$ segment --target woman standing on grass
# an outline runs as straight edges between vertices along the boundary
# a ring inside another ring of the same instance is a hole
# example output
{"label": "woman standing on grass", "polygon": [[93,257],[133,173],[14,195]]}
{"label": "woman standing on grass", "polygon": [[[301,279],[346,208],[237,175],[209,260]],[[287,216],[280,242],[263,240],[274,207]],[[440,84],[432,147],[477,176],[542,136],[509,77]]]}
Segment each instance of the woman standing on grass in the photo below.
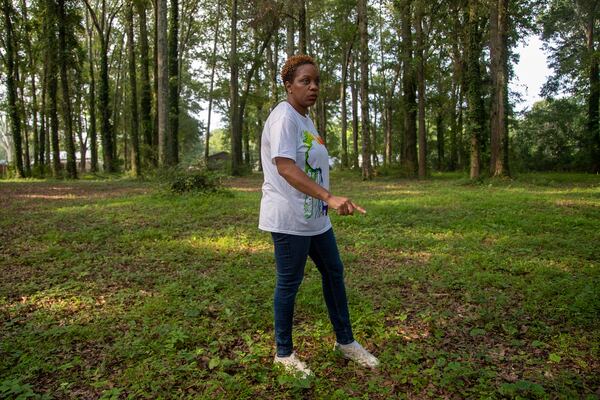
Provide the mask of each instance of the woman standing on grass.
{"label": "woman standing on grass", "polygon": [[313,59],[305,54],[289,57],[280,73],[287,93],[287,101],[280,102],[271,112],[262,131],[261,151],[264,175],[263,193],[260,210],[259,229],[271,232],[275,251],[277,278],[274,299],[275,336],[277,352],[273,362],[282,365],[288,370],[306,377],[312,373],[305,363],[298,359],[293,350],[292,331],[295,298],[304,275],[304,268],[308,255],[313,260],[322,276],[322,288],[330,319],[337,338],[334,349],[340,351],[345,357],[365,366],[375,368],[379,362],[375,357],[354,340],[350,320],[345,289],[343,269],[328,212],[328,208],[336,209],[339,215],[351,215],[356,211],[367,212],[348,198],[334,195],[329,192],[329,157],[323,141],[308,115],[308,108],[315,104],[319,91],[319,72]]}

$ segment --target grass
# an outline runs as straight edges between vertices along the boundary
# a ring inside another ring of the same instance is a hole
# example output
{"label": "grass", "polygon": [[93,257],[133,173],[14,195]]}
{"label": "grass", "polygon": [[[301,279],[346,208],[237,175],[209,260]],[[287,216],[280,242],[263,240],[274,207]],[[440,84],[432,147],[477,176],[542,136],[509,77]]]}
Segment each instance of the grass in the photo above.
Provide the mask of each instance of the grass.
{"label": "grass", "polygon": [[294,337],[297,351],[317,374],[313,382],[297,381],[273,370],[272,295],[275,284],[271,237],[257,229],[261,176],[229,180],[229,192],[204,195],[171,195],[151,183],[126,180],[0,182],[0,398],[230,398],[432,399],[436,398],[593,399],[600,398],[600,229],[600,177],[591,175],[555,174],[523,174],[515,180],[487,180],[474,185],[460,175],[441,174],[422,182],[383,177],[364,183],[349,173],[336,173],[332,179],[334,192],[350,196],[369,211],[366,216],[331,217],[346,270],[346,279],[355,337],[380,358],[383,367],[374,373],[338,358],[331,350],[334,340],[321,293],[319,273],[310,261],[297,301]]}

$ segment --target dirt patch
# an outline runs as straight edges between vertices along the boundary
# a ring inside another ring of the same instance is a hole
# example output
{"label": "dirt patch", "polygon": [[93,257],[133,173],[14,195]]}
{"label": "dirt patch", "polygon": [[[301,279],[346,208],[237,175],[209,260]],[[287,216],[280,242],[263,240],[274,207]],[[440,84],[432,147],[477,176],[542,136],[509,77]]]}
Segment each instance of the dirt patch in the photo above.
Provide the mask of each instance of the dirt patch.
{"label": "dirt patch", "polygon": [[251,177],[245,177],[233,178],[227,179],[223,181],[223,185],[228,188],[238,191],[247,192],[260,192],[262,186],[263,180],[262,176]]}
{"label": "dirt patch", "polygon": [[79,202],[127,196],[135,194],[146,194],[152,190],[152,186],[134,186],[130,184],[124,187],[123,183],[87,182],[11,182],[0,184],[0,207],[4,209],[15,210],[20,212],[62,204],[68,204],[74,201]]}

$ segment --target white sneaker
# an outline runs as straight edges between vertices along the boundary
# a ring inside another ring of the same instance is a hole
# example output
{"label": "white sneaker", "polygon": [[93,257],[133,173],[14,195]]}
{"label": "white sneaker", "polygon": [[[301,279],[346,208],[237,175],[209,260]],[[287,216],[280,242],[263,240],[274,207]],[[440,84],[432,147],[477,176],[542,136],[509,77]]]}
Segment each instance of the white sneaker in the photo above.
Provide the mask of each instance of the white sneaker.
{"label": "white sneaker", "polygon": [[360,345],[357,341],[353,341],[352,343],[344,345],[340,344],[336,342],[334,350],[340,351],[342,355],[346,358],[354,361],[358,363],[359,365],[370,368],[375,368],[379,366],[379,360],[368,351]]}
{"label": "white sneaker", "polygon": [[313,375],[312,371],[309,369],[305,363],[297,358],[294,351],[290,356],[284,357],[280,357],[276,355],[274,359],[274,364],[279,364],[283,366],[285,370],[291,373],[295,376],[303,379]]}

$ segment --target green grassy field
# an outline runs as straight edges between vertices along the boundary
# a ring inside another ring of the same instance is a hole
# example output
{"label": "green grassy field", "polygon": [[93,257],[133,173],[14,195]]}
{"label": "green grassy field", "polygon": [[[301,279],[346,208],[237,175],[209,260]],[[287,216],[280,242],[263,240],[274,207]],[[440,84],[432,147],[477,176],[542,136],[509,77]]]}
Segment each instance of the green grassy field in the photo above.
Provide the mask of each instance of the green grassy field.
{"label": "green grassy field", "polygon": [[312,382],[295,381],[273,369],[272,303],[275,275],[270,235],[257,230],[261,176],[231,179],[228,192],[201,196],[168,194],[154,183],[123,180],[63,182],[59,181],[0,182],[0,398],[115,399],[119,398],[334,399],[464,399],[600,399],[600,176],[561,174],[522,175],[513,181],[489,180],[475,185],[459,175],[442,174],[424,182],[381,178],[365,183],[345,172],[332,177],[333,192],[349,196],[368,210],[367,216],[331,217],[345,267],[351,313],[356,338],[382,360],[380,371],[365,370],[336,356],[332,351],[334,339],[321,293],[319,273],[310,261],[296,303],[295,348],[317,375]]}

